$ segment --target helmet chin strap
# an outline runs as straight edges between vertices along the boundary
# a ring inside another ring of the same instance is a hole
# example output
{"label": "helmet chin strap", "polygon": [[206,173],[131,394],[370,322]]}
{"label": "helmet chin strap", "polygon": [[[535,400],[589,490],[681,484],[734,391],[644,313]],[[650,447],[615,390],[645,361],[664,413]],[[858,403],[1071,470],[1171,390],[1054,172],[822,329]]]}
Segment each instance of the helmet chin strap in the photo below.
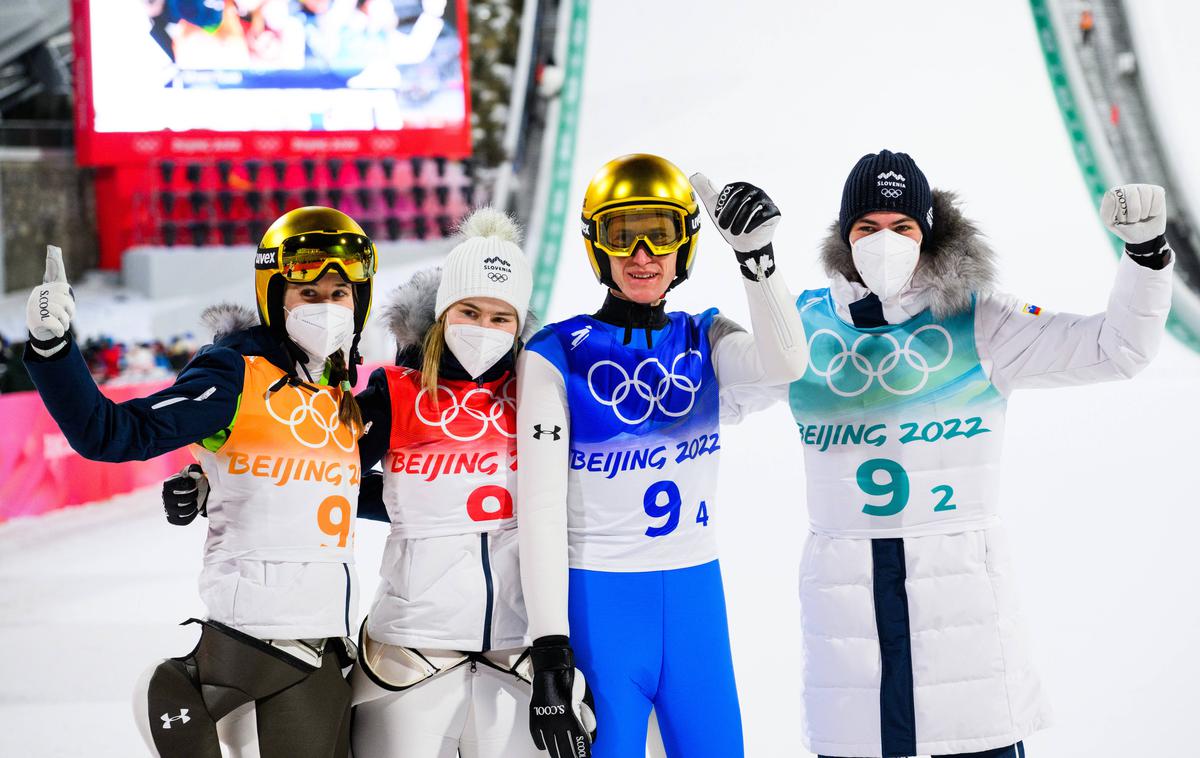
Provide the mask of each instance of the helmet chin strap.
{"label": "helmet chin strap", "polygon": [[358,373],[357,369],[358,365],[362,363],[362,358],[358,351],[358,347],[361,336],[361,333],[355,333],[349,350],[347,360],[348,380],[351,388],[357,385]]}

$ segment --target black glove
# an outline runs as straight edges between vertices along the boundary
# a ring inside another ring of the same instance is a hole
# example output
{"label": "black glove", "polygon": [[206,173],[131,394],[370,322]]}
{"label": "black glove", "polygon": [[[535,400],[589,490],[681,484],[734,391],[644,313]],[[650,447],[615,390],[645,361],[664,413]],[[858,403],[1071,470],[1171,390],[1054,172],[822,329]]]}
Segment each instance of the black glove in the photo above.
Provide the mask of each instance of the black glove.
{"label": "black glove", "polygon": [[591,758],[591,744],[596,736],[593,698],[582,674],[574,667],[573,654],[567,636],[549,636],[536,639],[530,649],[530,658],[533,670],[530,709],[530,728],[533,740],[538,749],[547,751],[552,758]]}
{"label": "black glove", "polygon": [[763,190],[747,182],[735,182],[724,186],[719,194],[708,177],[698,173],[691,176],[691,182],[707,209],[718,230],[734,250],[744,276],[753,281],[763,281],[775,271],[772,241],[774,231],[780,222],[781,212]]}
{"label": "black glove", "polygon": [[198,514],[207,516],[206,505],[209,489],[208,481],[200,465],[195,463],[187,466],[178,473],[163,482],[163,502],[165,515],[170,524],[184,526],[190,524]]}

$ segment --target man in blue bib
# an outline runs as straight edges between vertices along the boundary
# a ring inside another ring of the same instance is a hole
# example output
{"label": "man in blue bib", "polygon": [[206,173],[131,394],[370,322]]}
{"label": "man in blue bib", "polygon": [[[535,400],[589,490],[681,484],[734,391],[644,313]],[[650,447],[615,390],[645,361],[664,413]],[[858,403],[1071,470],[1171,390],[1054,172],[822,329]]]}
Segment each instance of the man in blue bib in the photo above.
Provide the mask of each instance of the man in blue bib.
{"label": "man in blue bib", "polygon": [[701,210],[686,176],[669,161],[641,153],[612,160],[595,175],[584,198],[583,233],[594,273],[609,292],[600,311],[549,325],[531,340],[518,365],[518,497],[522,574],[534,671],[530,721],[535,741],[557,757],[587,755],[586,725],[573,706],[583,693],[572,675],[576,663],[594,690],[597,737],[591,753],[599,758],[643,756],[651,707],[656,712],[668,757],[737,758],[744,750],[715,538],[717,466],[721,447],[720,421],[738,416],[740,389],[786,384],[804,373],[807,343],[790,295],[775,269],[771,240],[780,213],[760,189],[743,183],[727,184],[719,194],[701,174],[691,180],[739,261],[752,313],[754,336],[712,309],[696,314],[665,311],[665,293],[688,277],[695,259]]}

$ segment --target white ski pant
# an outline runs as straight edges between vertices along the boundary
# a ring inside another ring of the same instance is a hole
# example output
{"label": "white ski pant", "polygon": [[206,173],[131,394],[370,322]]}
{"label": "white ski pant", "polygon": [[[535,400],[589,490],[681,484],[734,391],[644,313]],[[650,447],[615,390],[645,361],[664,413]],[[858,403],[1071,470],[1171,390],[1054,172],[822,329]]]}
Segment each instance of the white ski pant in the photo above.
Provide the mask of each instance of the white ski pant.
{"label": "white ski pant", "polygon": [[[434,758],[539,758],[528,729],[530,691],[528,685],[513,676],[484,665],[468,663],[441,673],[406,690],[395,692],[382,688],[357,670],[352,677],[354,712],[352,727],[352,746],[354,758],[392,758],[409,755]],[[497,651],[496,658],[513,659],[519,651]]]}

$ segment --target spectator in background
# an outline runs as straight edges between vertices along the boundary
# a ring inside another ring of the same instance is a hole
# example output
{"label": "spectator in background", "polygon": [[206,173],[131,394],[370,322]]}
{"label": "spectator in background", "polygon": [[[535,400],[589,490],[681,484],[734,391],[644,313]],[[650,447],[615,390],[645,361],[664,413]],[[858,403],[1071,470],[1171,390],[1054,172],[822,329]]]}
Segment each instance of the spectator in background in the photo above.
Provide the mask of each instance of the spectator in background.
{"label": "spectator in background", "polygon": [[21,358],[25,345],[24,341],[12,343],[0,336],[0,393],[19,392],[33,390],[34,386],[25,368]]}
{"label": "spectator in background", "polygon": [[186,15],[180,18],[172,35],[175,61],[183,69],[203,70],[218,69],[245,69],[251,66],[250,54],[245,31],[235,6],[232,2],[227,2],[221,12],[215,14],[209,6],[203,4],[204,12],[193,21]]}
{"label": "spectator in background", "polygon": [[236,8],[244,31],[251,64],[254,68],[287,69],[302,69],[304,65],[304,25],[299,14],[289,14],[288,0],[232,0]]}
{"label": "spectator in background", "polygon": [[1090,39],[1094,29],[1095,23],[1094,15],[1090,7],[1085,7],[1080,14],[1079,21],[1079,27],[1081,35],[1081,41],[1084,46],[1089,45]]}
{"label": "spectator in background", "polygon": [[103,382],[110,381],[120,375],[123,351],[123,346],[117,344],[110,338],[102,338],[100,348],[97,355],[99,372]]}
{"label": "spectator in background", "polygon": [[[194,335],[189,332],[166,341],[158,340],[140,343],[117,343],[108,337],[92,337],[80,343],[80,350],[89,371],[97,384],[124,384],[167,379],[177,374],[188,364],[198,351],[199,345]],[[26,343],[12,342],[0,334],[0,393],[27,391],[35,389],[20,359]]]}
{"label": "spectator in background", "polygon": [[356,10],[357,0],[294,0],[293,13],[303,18],[306,48],[305,53],[305,69],[332,69],[340,47],[341,31],[348,23],[348,19]]}
{"label": "spectator in background", "polygon": [[399,87],[402,79],[398,66],[421,63],[429,57],[444,26],[443,18],[447,0],[422,0],[422,11],[409,33],[401,33],[397,27],[399,21],[392,0],[357,0],[356,12],[351,15],[341,33],[341,44],[335,64],[335,68],[362,71],[347,82],[350,87]]}

